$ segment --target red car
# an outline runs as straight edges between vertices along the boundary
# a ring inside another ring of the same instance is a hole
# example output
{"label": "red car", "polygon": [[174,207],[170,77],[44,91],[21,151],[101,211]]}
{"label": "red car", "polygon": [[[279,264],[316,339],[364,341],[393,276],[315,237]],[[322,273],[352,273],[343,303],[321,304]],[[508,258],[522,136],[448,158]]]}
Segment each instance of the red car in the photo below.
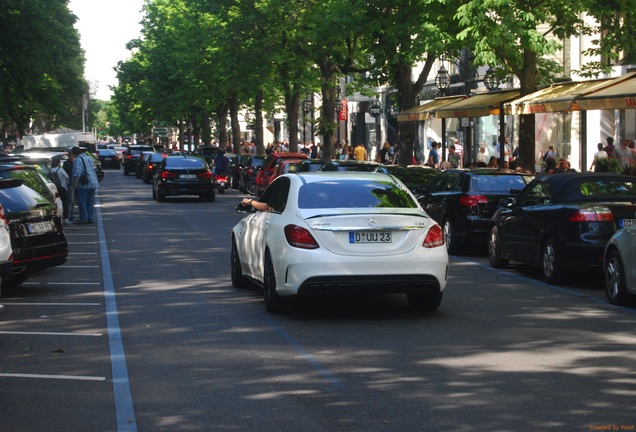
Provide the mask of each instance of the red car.
{"label": "red car", "polygon": [[255,180],[258,189],[256,195],[260,196],[267,186],[279,175],[277,172],[277,168],[280,163],[284,161],[293,160],[299,162],[304,159],[308,159],[308,155],[301,153],[272,153],[266,157],[261,168],[258,173]]}

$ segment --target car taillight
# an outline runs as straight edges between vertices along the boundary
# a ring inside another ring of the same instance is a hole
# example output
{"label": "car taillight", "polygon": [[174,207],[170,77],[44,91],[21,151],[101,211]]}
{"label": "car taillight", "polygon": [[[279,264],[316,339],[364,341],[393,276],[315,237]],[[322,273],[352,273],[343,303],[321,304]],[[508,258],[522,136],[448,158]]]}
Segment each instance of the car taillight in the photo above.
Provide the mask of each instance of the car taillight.
{"label": "car taillight", "polygon": [[8,231],[9,224],[8,219],[7,219],[3,208],[1,204],[0,207],[0,228],[6,228]]}
{"label": "car taillight", "polygon": [[177,174],[172,172],[167,171],[163,171],[161,174],[162,179],[167,179],[165,180],[173,179],[177,177]]}
{"label": "car taillight", "polygon": [[444,245],[444,237],[442,229],[439,225],[435,224],[429,229],[422,245],[422,246],[426,248],[430,248],[439,247]]}
{"label": "car taillight", "polygon": [[126,155],[125,158],[128,159],[132,159],[132,156],[130,155]]}
{"label": "car taillight", "polygon": [[479,205],[480,204],[485,204],[489,201],[488,200],[486,196],[472,195],[465,195],[461,197],[460,198],[459,203],[463,206],[474,207]]}
{"label": "car taillight", "polygon": [[287,241],[292,246],[304,249],[314,249],[319,248],[319,246],[311,234],[308,230],[302,227],[295,225],[287,225],[284,229],[285,236]]}
{"label": "car taillight", "polygon": [[148,169],[152,170],[154,168],[153,164],[148,164]]}
{"label": "car taillight", "polygon": [[579,209],[574,213],[571,216],[569,220],[573,222],[614,222],[614,216],[610,209],[606,207],[602,206],[593,206]]}
{"label": "car taillight", "polygon": [[252,168],[251,166],[246,169],[246,173],[251,176],[253,173],[254,172],[253,167]]}
{"label": "car taillight", "polygon": [[208,171],[200,173],[198,175],[199,178],[204,179],[212,179],[213,177],[212,173],[210,170],[206,170]]}

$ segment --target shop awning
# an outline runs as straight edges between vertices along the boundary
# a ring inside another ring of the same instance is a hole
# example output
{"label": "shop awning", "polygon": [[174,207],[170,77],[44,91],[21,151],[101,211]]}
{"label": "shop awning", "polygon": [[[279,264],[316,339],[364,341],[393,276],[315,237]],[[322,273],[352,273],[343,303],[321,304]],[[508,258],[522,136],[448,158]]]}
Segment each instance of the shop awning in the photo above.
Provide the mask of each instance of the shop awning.
{"label": "shop awning", "polygon": [[608,84],[609,79],[596,80],[579,82],[565,82],[555,84],[522,97],[510,103],[511,111],[512,115],[533,114],[538,114],[546,112],[569,112],[578,110],[576,103],[576,98],[581,95],[587,94],[603,87]]}
{"label": "shop awning", "polygon": [[401,112],[397,116],[398,122],[417,121],[424,121],[428,120],[435,109],[442,107],[460,100],[466,97],[462,95],[460,96],[440,97],[418,106]]}
{"label": "shop awning", "polygon": [[510,89],[508,90],[496,91],[485,93],[477,94],[456,102],[437,109],[433,112],[435,116],[441,118],[456,118],[479,117],[499,114],[500,103],[512,100],[518,97],[520,92],[519,89]]}
{"label": "shop awning", "polygon": [[636,72],[630,72],[622,76],[611,80],[601,89],[580,96],[576,101],[579,110],[627,109],[636,109]]}

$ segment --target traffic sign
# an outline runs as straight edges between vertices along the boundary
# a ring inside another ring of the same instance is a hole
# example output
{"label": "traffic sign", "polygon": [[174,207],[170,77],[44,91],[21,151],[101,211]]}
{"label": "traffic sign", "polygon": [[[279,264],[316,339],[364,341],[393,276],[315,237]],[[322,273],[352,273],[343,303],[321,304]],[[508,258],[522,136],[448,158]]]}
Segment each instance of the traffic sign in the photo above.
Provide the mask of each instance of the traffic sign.
{"label": "traffic sign", "polygon": [[159,137],[165,137],[168,135],[169,129],[165,127],[158,127],[153,129],[153,134]]}
{"label": "traffic sign", "polygon": [[371,116],[376,117],[380,115],[382,111],[382,109],[380,105],[378,104],[374,104],[370,106],[368,112]]}

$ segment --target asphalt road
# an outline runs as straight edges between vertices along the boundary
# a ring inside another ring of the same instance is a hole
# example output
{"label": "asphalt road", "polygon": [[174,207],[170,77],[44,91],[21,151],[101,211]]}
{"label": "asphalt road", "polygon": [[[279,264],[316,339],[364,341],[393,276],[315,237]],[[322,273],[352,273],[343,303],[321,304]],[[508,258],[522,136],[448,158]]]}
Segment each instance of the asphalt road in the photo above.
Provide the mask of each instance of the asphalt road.
{"label": "asphalt road", "polygon": [[259,289],[238,290],[231,287],[229,268],[229,230],[242,217],[232,209],[243,195],[230,190],[211,203],[180,197],[160,204],[152,200],[150,186],[121,171],[108,171],[99,191],[99,221],[94,225],[67,227],[71,253],[66,265],[34,275],[21,288],[2,291],[5,312],[0,318],[0,431],[118,431],[541,431],[635,430],[636,418],[636,307],[617,308],[604,301],[601,278],[583,272],[572,276],[572,284],[556,288],[543,283],[536,272],[526,269],[493,270],[479,251],[452,259],[448,286],[440,310],[424,314],[411,311],[402,296],[369,298],[317,299],[298,301],[291,312],[279,315],[266,314]]}

